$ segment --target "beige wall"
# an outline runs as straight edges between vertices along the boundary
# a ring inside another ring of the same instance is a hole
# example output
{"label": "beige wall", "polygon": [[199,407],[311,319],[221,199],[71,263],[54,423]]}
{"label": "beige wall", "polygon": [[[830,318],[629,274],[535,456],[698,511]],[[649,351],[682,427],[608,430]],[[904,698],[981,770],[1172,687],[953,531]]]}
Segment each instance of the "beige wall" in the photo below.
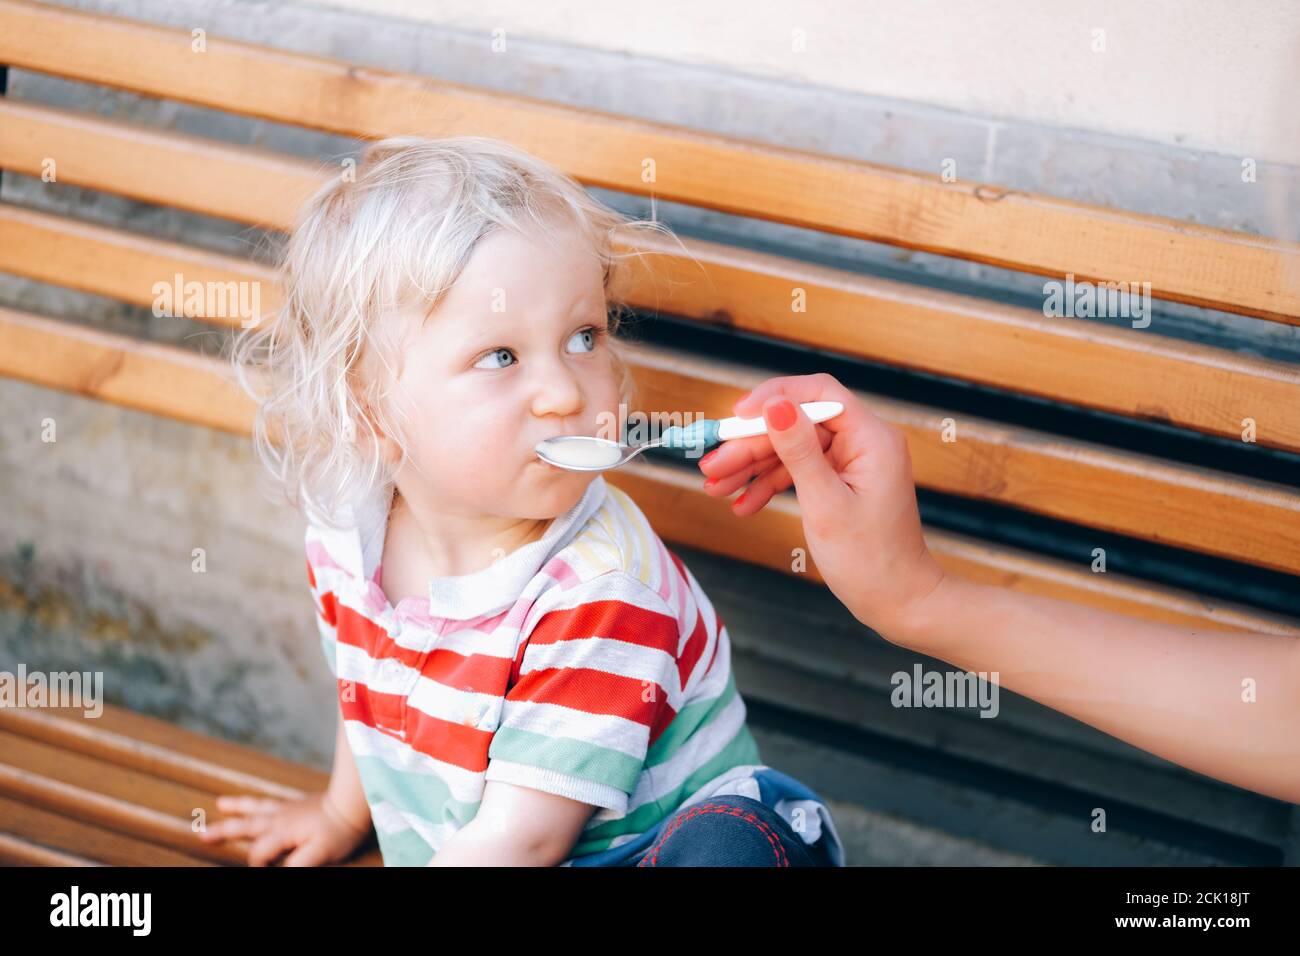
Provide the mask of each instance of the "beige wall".
{"label": "beige wall", "polygon": [[[485,5],[481,0],[326,0],[332,6],[410,18],[486,34],[498,28],[511,35],[655,57],[936,105],[960,111],[1123,135],[1265,161],[1300,163],[1300,130],[1294,104],[1300,85],[1300,1],[1284,0],[984,0],[979,4],[954,0],[763,0],[655,0],[504,0]],[[797,28],[806,32],[806,52],[793,52],[792,35]],[[1094,29],[1104,30],[1105,52],[1093,52]]]}

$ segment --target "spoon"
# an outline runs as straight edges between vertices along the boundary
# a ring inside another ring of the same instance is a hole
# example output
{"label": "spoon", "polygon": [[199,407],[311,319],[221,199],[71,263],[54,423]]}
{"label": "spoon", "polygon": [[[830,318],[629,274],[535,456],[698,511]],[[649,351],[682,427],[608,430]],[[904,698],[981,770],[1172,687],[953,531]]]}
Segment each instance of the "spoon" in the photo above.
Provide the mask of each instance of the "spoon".
{"label": "spoon", "polygon": [[[536,454],[545,462],[564,469],[587,472],[607,470],[621,466],[646,449],[657,447],[685,449],[698,449],[700,453],[728,440],[766,434],[767,429],[764,417],[742,418],[734,416],[720,420],[702,419],[688,426],[672,426],[664,430],[658,439],[634,446],[625,445],[608,439],[591,436],[558,436],[539,442],[535,447]],[[800,407],[813,423],[824,421],[843,413],[843,404],[835,401],[802,402]]]}

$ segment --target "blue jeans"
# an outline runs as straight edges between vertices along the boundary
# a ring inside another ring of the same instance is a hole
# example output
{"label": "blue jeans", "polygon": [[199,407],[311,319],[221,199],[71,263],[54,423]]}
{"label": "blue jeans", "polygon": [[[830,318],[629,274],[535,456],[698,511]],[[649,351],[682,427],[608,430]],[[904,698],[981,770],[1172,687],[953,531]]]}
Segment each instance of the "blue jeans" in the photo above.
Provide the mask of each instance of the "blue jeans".
{"label": "blue jeans", "polygon": [[825,837],[810,847],[775,810],[756,800],[737,794],[708,799],[680,810],[666,822],[659,837],[630,866],[657,866],[756,867],[775,866],[832,866],[824,847]]}

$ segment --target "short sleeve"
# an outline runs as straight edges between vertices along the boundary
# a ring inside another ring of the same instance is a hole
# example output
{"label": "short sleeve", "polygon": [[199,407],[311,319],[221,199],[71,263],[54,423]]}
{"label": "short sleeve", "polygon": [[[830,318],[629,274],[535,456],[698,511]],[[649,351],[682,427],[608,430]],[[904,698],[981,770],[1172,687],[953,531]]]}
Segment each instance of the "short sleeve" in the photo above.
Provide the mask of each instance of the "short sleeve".
{"label": "short sleeve", "polygon": [[306,562],[307,576],[315,608],[315,620],[318,630],[321,648],[332,675],[337,679],[337,602],[334,594],[319,584],[309,556]]}
{"label": "short sleeve", "polygon": [[621,570],[607,572],[556,595],[554,606],[540,615],[521,641],[516,657],[517,674],[505,696],[501,720],[490,744],[486,777],[561,795],[623,814],[640,776],[650,747],[675,716],[681,690],[677,658],[680,631],[678,620],[661,597],[636,578]]}

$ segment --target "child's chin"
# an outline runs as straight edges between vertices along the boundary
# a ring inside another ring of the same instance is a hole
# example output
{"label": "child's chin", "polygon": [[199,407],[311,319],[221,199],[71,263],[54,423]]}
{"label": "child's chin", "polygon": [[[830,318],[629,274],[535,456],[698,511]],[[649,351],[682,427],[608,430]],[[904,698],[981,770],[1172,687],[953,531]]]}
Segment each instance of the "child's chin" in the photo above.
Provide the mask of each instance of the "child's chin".
{"label": "child's chin", "polygon": [[599,473],[591,472],[578,472],[547,465],[540,465],[537,469],[539,476],[532,499],[534,518],[552,518],[571,510],[581,499],[587,488]]}

